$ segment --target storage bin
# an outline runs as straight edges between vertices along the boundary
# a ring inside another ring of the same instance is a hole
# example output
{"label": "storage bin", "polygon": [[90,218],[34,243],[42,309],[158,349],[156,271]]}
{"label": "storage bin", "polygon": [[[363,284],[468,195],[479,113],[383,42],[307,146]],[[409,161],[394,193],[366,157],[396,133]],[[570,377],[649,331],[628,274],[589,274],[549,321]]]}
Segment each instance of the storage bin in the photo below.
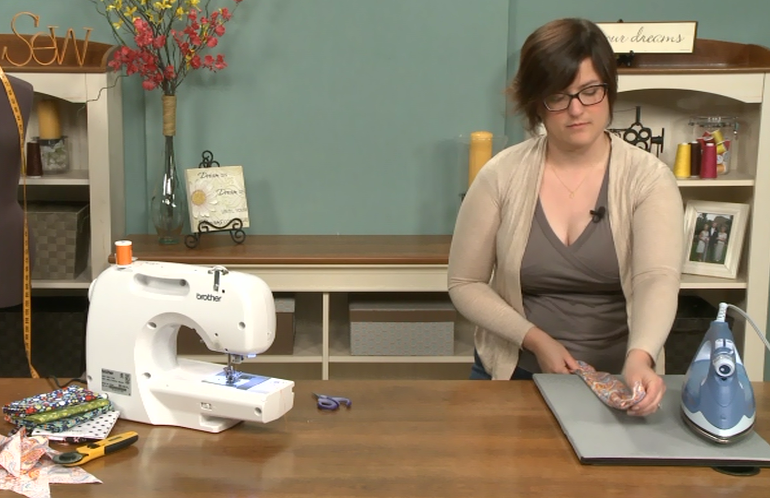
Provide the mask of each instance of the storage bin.
{"label": "storage bin", "polygon": [[89,205],[81,203],[29,203],[28,208],[28,222],[35,249],[35,259],[31,263],[31,278],[37,280],[68,280],[77,278],[88,266],[90,234]]}
{"label": "storage bin", "polygon": [[[294,350],[295,330],[295,321],[294,317],[295,305],[295,298],[283,297],[276,297],[275,301],[276,315],[276,334],[272,346],[261,355],[292,355]],[[178,333],[177,342],[177,353],[183,355],[211,355],[216,353],[207,348],[196,331],[182,325]]]}
{"label": "storage bin", "polygon": [[[36,297],[31,300],[31,339],[32,363],[42,378],[51,375],[64,379],[80,377],[85,371],[85,341],[88,301],[86,297],[67,296],[49,297]],[[4,346],[0,350],[0,377],[30,377],[23,340],[23,306],[17,306],[0,310],[0,340]]]}
{"label": "storage bin", "polygon": [[351,355],[360,356],[376,355],[383,356],[450,356],[454,354],[454,331],[456,310],[449,300],[398,301],[394,300],[358,300],[352,299],[349,304]]}

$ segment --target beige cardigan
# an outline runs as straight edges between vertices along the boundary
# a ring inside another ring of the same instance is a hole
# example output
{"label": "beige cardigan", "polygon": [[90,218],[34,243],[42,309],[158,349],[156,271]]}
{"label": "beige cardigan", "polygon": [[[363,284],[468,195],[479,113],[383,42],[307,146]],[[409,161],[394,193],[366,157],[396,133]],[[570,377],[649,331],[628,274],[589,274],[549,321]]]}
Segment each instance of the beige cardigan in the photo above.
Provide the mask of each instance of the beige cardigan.
{"label": "beige cardigan", "polygon": [[[520,281],[520,266],[529,235],[544,169],[546,137],[536,137],[506,149],[491,159],[481,170],[467,192],[458,215],[449,255],[448,278],[449,295],[459,312],[476,325],[475,345],[485,369],[496,379],[510,379],[517,362],[522,342],[527,331],[534,326],[524,315]],[[663,373],[663,347],[675,318],[684,252],[683,202],[672,170],[653,155],[610,134],[612,147],[609,176],[607,212],[620,268],[621,284],[627,303],[629,338],[627,349],[642,349],[656,359],[656,371]]]}

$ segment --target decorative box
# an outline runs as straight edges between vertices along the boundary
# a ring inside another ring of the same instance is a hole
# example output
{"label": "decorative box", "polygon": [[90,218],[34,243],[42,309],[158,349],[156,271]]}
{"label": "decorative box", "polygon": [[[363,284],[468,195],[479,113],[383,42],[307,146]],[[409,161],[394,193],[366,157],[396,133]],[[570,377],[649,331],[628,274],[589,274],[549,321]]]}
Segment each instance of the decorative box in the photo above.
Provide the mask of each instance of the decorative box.
{"label": "decorative box", "polygon": [[454,333],[456,310],[448,298],[444,300],[403,301],[389,300],[350,300],[349,305],[351,355],[412,356],[450,356],[454,354]]}
{"label": "decorative box", "polygon": [[90,234],[89,205],[81,203],[28,203],[28,222],[34,250],[34,258],[31,262],[31,278],[37,280],[67,280],[77,278],[88,266]]}

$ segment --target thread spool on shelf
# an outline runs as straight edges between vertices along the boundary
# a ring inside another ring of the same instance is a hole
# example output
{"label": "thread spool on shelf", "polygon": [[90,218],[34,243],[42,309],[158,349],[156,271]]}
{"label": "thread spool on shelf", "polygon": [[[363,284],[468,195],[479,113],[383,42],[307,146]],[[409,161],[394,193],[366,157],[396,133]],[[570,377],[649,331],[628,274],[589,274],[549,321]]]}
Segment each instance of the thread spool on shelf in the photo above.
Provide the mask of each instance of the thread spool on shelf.
{"label": "thread spool on shelf", "polygon": [[28,142],[26,145],[26,176],[29,178],[41,178],[43,174],[43,170],[39,143],[35,142]]}
{"label": "thread spool on shelf", "polygon": [[685,179],[691,177],[691,148],[689,143],[678,143],[675,159],[674,172],[675,177],[679,179]]}
{"label": "thread spool on shelf", "polygon": [[704,146],[702,153],[702,160],[700,174],[700,178],[705,179],[713,179],[717,178],[717,155],[715,143],[707,142]]}
{"label": "thread spool on shelf", "polygon": [[716,159],[716,172],[718,176],[729,173],[732,167],[732,158],[737,155],[739,119],[734,116],[694,116],[690,118],[689,125],[693,127],[692,139],[699,142],[702,154],[705,150],[705,145],[711,142],[715,147]]}

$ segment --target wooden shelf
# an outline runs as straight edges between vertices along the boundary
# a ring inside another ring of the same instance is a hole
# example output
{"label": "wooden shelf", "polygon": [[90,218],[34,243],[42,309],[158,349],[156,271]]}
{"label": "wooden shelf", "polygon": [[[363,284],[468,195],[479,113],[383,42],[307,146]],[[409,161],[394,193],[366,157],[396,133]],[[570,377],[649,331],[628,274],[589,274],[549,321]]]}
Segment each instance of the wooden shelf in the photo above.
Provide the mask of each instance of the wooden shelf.
{"label": "wooden shelf", "polygon": [[683,274],[681,280],[680,289],[698,289],[702,290],[715,289],[745,289],[749,286],[745,275],[740,275],[735,279],[730,279],[695,275]]}
{"label": "wooden shelf", "polygon": [[[54,175],[43,176],[39,178],[26,178],[26,186],[76,186],[74,185],[88,186],[90,182],[89,179],[89,175],[87,170],[71,170],[66,173]],[[19,185],[23,184],[24,180],[23,178],[19,180]]]}
{"label": "wooden shelf", "polygon": [[91,271],[89,267],[76,278],[69,280],[32,280],[31,285],[32,289],[54,289],[58,290],[79,289],[88,289],[91,283],[91,279],[89,278]]}
{"label": "wooden shelf", "polygon": [[679,187],[694,188],[733,187],[754,187],[756,182],[754,176],[737,171],[732,171],[727,174],[721,175],[714,179],[702,179],[698,178],[682,179],[678,179],[677,183]]}

